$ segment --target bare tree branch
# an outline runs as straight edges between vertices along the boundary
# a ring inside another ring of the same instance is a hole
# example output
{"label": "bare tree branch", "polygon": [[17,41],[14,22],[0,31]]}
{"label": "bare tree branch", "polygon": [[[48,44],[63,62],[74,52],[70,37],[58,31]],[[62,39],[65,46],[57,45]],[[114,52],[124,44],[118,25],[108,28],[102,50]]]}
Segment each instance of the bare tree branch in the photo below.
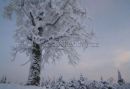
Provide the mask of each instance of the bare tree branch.
{"label": "bare tree branch", "polygon": [[34,18],[31,12],[30,13],[31,21],[33,26],[36,26],[34,19]]}
{"label": "bare tree branch", "polygon": [[26,63],[20,64],[23,66],[27,64],[32,60],[30,59],[25,62]]}
{"label": "bare tree branch", "polygon": [[52,40],[59,41],[59,39],[60,39],[68,36],[59,36],[54,38],[50,37],[47,41],[46,39],[44,42],[41,43],[44,44]]}
{"label": "bare tree branch", "polygon": [[64,14],[64,13],[58,17],[53,23],[47,23],[46,26],[50,26],[48,25],[53,26],[61,19],[62,16],[63,18]]}
{"label": "bare tree branch", "polygon": [[36,25],[34,19],[34,18],[31,12],[29,14],[31,15],[28,15],[24,7],[25,5],[25,0],[21,0],[21,8],[26,16],[31,20],[33,26],[35,26]]}

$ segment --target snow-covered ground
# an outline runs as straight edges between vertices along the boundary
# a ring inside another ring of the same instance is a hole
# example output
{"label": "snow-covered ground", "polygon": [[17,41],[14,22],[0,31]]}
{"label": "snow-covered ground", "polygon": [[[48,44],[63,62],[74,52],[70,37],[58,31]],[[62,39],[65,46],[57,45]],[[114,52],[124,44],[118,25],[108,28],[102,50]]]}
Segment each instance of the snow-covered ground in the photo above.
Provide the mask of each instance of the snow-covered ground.
{"label": "snow-covered ground", "polygon": [[[44,87],[36,87],[36,86],[22,86],[22,85],[18,85],[18,84],[0,84],[0,89],[48,89]],[[130,84],[125,84],[121,86],[116,86],[116,88],[112,88],[112,89],[130,89]],[[103,89],[109,89],[109,88],[103,88]],[[64,88],[60,88],[60,89],[64,89]],[[73,89],[73,88],[69,88],[69,89]],[[86,87],[85,89],[87,89]],[[97,89],[99,89],[98,87]],[[50,88],[49,88],[50,89]],[[94,88],[95,89],[95,88]],[[111,88],[110,89],[111,89]]]}
{"label": "snow-covered ground", "polygon": [[0,84],[0,89],[45,89],[42,87],[30,86],[25,86],[14,84]]}

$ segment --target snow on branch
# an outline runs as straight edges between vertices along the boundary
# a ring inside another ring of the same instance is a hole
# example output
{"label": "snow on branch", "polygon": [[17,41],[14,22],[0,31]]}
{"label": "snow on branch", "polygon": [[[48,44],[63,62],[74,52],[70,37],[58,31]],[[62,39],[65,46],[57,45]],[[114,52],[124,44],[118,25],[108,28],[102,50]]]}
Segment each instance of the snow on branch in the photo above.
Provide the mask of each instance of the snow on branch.
{"label": "snow on branch", "polygon": [[16,52],[24,52],[28,54],[29,55],[31,55],[31,51],[33,43],[40,45],[41,50],[45,52],[42,55],[44,60],[53,59],[58,59],[59,54],[66,54],[70,60],[71,63],[73,63],[78,59],[75,44],[77,45],[79,42],[81,48],[86,48],[89,44],[92,39],[91,40],[92,36],[91,33],[89,33],[88,29],[83,26],[88,24],[82,21],[88,19],[86,15],[86,9],[83,9],[79,4],[79,0],[11,0],[9,5],[6,7],[5,11],[5,15],[10,16],[10,18],[13,13],[15,13],[17,17],[17,23],[18,23],[15,35],[16,45],[16,49],[15,47]]}

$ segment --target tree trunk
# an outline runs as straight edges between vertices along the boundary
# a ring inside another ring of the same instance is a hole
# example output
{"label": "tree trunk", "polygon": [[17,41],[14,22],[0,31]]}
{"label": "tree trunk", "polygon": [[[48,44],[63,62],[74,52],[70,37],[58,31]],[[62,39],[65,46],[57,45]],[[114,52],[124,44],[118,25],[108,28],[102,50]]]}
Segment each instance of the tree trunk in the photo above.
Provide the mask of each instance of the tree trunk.
{"label": "tree trunk", "polygon": [[27,85],[35,85],[36,86],[40,85],[40,79],[41,65],[41,54],[42,56],[40,45],[39,45],[35,43],[33,43],[33,47],[32,52],[31,59],[30,72],[29,73]]}

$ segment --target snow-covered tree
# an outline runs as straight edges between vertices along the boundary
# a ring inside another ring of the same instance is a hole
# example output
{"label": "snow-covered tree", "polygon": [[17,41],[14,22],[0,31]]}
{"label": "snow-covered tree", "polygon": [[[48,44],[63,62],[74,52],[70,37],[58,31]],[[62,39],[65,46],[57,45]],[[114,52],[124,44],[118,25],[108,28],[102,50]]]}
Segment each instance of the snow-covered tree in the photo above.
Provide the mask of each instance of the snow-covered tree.
{"label": "snow-covered tree", "polygon": [[113,76],[112,78],[111,76],[108,80],[107,78],[107,82],[110,82],[108,83],[113,84],[114,80]]}
{"label": "snow-covered tree", "polygon": [[119,70],[118,71],[118,84],[120,84],[121,85],[125,83],[124,79],[123,79]]}
{"label": "snow-covered tree", "polygon": [[101,75],[100,81],[103,82],[104,81],[102,76]]}
{"label": "snow-covered tree", "polygon": [[7,83],[7,79],[6,76],[3,76],[1,80],[0,79],[0,83]]}
{"label": "snow-covered tree", "polygon": [[31,62],[30,66],[30,70],[27,84],[32,85],[39,85],[40,81],[41,64],[42,65],[43,65],[48,62],[53,61],[53,62],[58,59],[64,54],[68,56],[69,61],[71,64],[75,64],[79,58],[75,49],[75,46],[79,46],[83,48],[86,48],[90,42],[93,34],[87,31],[87,29],[83,26],[87,26],[87,23],[84,22],[86,22],[88,18],[86,13],[86,9],[81,8],[80,5],[79,0],[10,0],[9,4],[5,8],[5,16],[10,19],[13,13],[15,14],[16,18],[17,27],[15,35],[16,45],[16,47],[14,47],[14,56],[19,52],[23,52],[27,54],[30,58],[25,64],[29,62]]}

